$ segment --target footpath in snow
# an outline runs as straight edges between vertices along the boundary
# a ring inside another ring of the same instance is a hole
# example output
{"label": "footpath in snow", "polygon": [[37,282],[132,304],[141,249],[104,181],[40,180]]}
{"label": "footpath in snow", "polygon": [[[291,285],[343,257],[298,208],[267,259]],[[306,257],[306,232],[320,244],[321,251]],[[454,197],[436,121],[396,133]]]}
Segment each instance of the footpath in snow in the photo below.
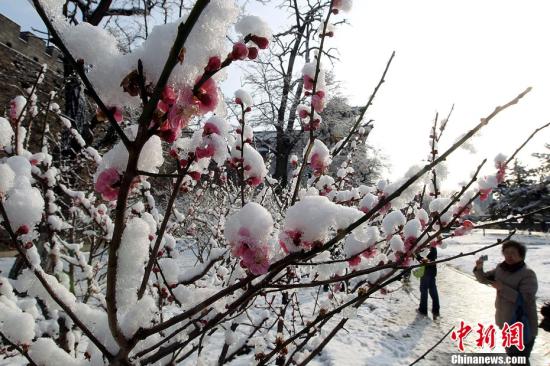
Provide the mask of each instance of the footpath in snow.
{"label": "footpath in snow", "polygon": [[[481,350],[475,345],[477,337],[477,324],[481,323],[487,326],[494,323],[494,306],[495,290],[491,287],[480,284],[471,276],[449,266],[440,265],[438,269],[438,285],[441,307],[441,318],[435,322],[429,317],[418,315],[416,311],[419,301],[419,284],[417,279],[412,276],[410,286],[406,291],[400,291],[388,294],[381,299],[371,299],[360,309],[357,319],[351,320],[343,331],[327,346],[325,350],[312,364],[317,365],[377,366],[398,365],[408,365],[430,348],[454,325],[457,330],[462,320],[474,329],[465,340],[466,352],[483,353],[499,353],[505,351],[499,343],[492,351],[487,349]],[[450,365],[450,353],[458,353],[457,343],[447,337],[439,346],[418,363],[418,365]],[[550,334],[540,329],[530,361],[533,366],[550,366]],[[500,342],[500,331],[497,330],[496,342]]]}

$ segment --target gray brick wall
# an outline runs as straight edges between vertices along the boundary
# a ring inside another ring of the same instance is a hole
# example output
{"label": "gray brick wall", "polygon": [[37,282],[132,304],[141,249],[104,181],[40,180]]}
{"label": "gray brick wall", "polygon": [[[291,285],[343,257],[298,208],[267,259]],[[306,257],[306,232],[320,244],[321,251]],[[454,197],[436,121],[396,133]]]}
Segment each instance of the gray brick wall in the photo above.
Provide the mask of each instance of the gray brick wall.
{"label": "gray brick wall", "polygon": [[0,115],[3,115],[8,107],[9,102],[16,94],[22,94],[23,89],[32,86],[35,80],[35,76],[44,63],[48,65],[48,69],[44,83],[39,90],[38,96],[41,101],[47,101],[49,91],[56,90],[62,97],[63,65],[60,52],[52,46],[47,47],[44,41],[29,32],[20,32],[20,26],[0,13]]}

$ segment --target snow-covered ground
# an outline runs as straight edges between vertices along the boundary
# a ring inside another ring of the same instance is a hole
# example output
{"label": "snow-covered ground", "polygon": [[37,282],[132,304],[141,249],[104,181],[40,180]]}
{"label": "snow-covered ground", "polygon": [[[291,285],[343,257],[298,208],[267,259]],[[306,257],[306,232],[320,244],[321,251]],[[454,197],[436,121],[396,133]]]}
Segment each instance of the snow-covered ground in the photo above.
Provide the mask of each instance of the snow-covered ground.
{"label": "snow-covered ground", "polygon": [[6,257],[0,257],[0,276],[7,277],[12,266],[14,261],[14,258]]}
{"label": "snow-covered ground", "polygon": [[[494,323],[494,289],[476,282],[469,276],[449,266],[441,265],[438,272],[438,285],[442,317],[436,322],[415,312],[419,301],[418,281],[413,277],[409,289],[384,296],[383,299],[372,299],[360,309],[358,318],[353,320],[339,335],[312,364],[317,365],[367,365],[371,366],[400,365],[408,365],[429,349],[454,325],[457,330],[462,320],[474,329],[465,341],[466,352],[504,352],[503,348],[498,344],[492,351],[487,349],[481,350],[475,346],[477,323],[488,325]],[[450,365],[450,353],[458,353],[457,344],[447,337],[437,348],[426,356],[418,365]],[[548,366],[550,362],[550,334],[540,330],[531,358],[531,365],[536,366]],[[500,339],[497,331],[497,341]]]}
{"label": "snow-covered ground", "polygon": [[[494,305],[495,289],[474,281],[472,269],[477,256],[467,256],[452,261],[447,265],[440,265],[437,278],[441,307],[441,319],[436,322],[416,313],[419,300],[418,280],[411,276],[411,283],[409,288],[387,295],[380,299],[369,300],[360,310],[358,318],[349,322],[347,326],[325,350],[312,364],[319,365],[409,365],[439,340],[453,325],[458,329],[462,320],[474,329],[465,342],[466,352],[505,352],[499,343],[492,351],[487,349],[481,350],[475,346],[477,323],[488,325],[494,323]],[[550,300],[550,235],[538,233],[526,234],[515,235],[514,239],[525,243],[528,248],[526,261],[530,267],[536,271],[539,283],[538,300],[539,309],[543,302]],[[466,236],[450,240],[446,249],[439,251],[439,257],[443,258],[475,250],[495,242],[499,238],[505,238],[508,231],[498,230],[486,230],[485,237],[480,229]],[[457,344],[448,337],[418,365],[450,365],[450,354],[458,352]],[[550,366],[550,334],[540,329],[530,361],[533,366]],[[503,260],[498,246],[482,252],[490,257],[485,268],[491,269]]]}
{"label": "snow-covered ground", "polygon": [[[394,365],[408,365],[430,348],[453,326],[457,329],[462,321],[474,328],[465,341],[466,351],[476,353],[499,353],[504,351],[500,343],[500,332],[497,332],[497,345],[493,350],[477,348],[475,344],[477,324],[489,325],[494,323],[494,302],[495,290],[491,287],[477,283],[473,278],[471,272],[475,257],[469,256],[439,267],[437,280],[441,305],[441,317],[438,321],[416,314],[419,300],[418,280],[412,276],[410,285],[384,295],[378,294],[366,302],[360,309],[356,318],[349,321],[344,328],[311,364],[321,366],[344,365],[348,366],[359,365],[379,366]],[[548,235],[536,234],[530,235],[517,235],[515,239],[525,242],[528,246],[527,262],[537,273],[539,281],[539,307],[545,299],[550,301],[550,277],[547,273],[550,259],[550,239]],[[451,241],[446,249],[439,251],[440,258],[477,249],[507,235],[502,231],[488,231],[485,236],[480,232]],[[450,364],[450,354],[458,352],[457,344],[448,337],[418,365],[433,366],[446,365]],[[531,358],[531,365],[536,366],[550,366],[550,333],[540,330]],[[316,291],[308,290],[299,297],[304,300],[300,310],[311,313]],[[491,268],[501,260],[499,247],[487,251],[489,258],[486,268]],[[253,354],[238,357],[231,365],[253,365]],[[0,263],[0,271],[6,276],[4,271],[10,267],[12,259],[1,258]],[[212,337],[208,342],[221,343],[223,339],[223,332]],[[206,354],[205,360],[216,362],[217,354]],[[326,328],[327,334],[337,321],[340,317],[330,322]],[[195,365],[197,360],[189,360],[183,365]],[[0,361],[0,365],[10,365],[9,360]]]}
{"label": "snow-covered ground", "polygon": [[[431,318],[418,315],[416,311],[419,301],[419,284],[417,279],[411,276],[411,283],[397,291],[384,295],[377,295],[362,306],[356,319],[350,320],[319,356],[311,362],[312,365],[321,366],[364,366],[409,365],[440,340],[453,326],[458,330],[461,320],[474,328],[465,341],[466,352],[479,353],[504,353],[499,330],[496,337],[497,346],[492,350],[486,348],[480,349],[476,345],[478,322],[487,326],[494,324],[494,308],[495,290],[491,287],[477,283],[471,273],[476,257],[467,256],[439,266],[437,281],[441,306],[441,319],[435,322]],[[537,233],[531,235],[521,233],[513,238],[528,245],[527,264],[537,272],[539,283],[539,309],[544,300],[550,300],[550,277],[547,273],[550,259],[550,235]],[[480,230],[474,232],[467,236],[451,240],[446,249],[438,251],[440,258],[474,250],[495,242],[499,238],[505,238],[507,231],[487,230],[485,234]],[[428,366],[450,365],[451,354],[459,353],[457,344],[448,337],[423,359],[417,364]],[[540,329],[530,360],[532,366],[550,366],[550,334]],[[482,253],[490,256],[486,265],[489,270],[502,260],[499,246]],[[311,290],[300,297],[306,301],[300,307],[306,313],[310,311],[316,295],[315,291]],[[252,356],[244,356],[231,364],[241,366],[253,364]],[[337,318],[326,326],[326,334],[341,318]],[[185,365],[193,365],[195,361],[190,361]],[[215,359],[215,354],[208,358]],[[220,341],[212,338],[212,342]]]}

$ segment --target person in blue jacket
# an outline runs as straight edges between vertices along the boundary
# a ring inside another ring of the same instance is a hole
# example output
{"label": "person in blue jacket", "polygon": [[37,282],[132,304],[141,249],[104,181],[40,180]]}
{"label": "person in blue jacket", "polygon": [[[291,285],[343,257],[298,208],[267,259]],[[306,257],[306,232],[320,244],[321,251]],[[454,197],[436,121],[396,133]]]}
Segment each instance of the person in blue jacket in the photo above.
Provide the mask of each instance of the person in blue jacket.
{"label": "person in blue jacket", "polygon": [[423,276],[420,279],[420,302],[418,312],[423,315],[427,315],[428,307],[428,293],[432,300],[432,312],[434,321],[440,316],[440,306],[438,292],[436,283],[437,269],[436,263],[429,263],[437,260],[437,250],[435,247],[431,247],[429,252],[425,259],[417,255],[417,259],[425,264],[425,268]]}

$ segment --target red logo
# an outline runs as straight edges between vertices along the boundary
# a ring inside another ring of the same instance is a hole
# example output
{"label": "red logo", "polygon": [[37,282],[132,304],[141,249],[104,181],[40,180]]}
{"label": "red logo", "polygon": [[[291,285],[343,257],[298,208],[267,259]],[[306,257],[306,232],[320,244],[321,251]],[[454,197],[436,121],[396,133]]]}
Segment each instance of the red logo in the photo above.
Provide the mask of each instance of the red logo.
{"label": "red logo", "polygon": [[[524,339],[523,341],[524,324],[520,322],[517,322],[511,325],[506,322],[501,330],[502,347],[508,348],[515,345],[521,352],[524,348]],[[480,323],[478,323],[476,333],[477,333],[477,337],[475,345],[479,348],[482,348],[486,346],[492,349],[494,348],[496,343],[495,339],[496,333],[496,327],[492,324],[487,326]],[[472,327],[461,320],[459,329],[457,331],[453,331],[450,336],[453,341],[458,342],[458,349],[462,352],[464,352],[464,342],[467,337],[472,331]]]}

